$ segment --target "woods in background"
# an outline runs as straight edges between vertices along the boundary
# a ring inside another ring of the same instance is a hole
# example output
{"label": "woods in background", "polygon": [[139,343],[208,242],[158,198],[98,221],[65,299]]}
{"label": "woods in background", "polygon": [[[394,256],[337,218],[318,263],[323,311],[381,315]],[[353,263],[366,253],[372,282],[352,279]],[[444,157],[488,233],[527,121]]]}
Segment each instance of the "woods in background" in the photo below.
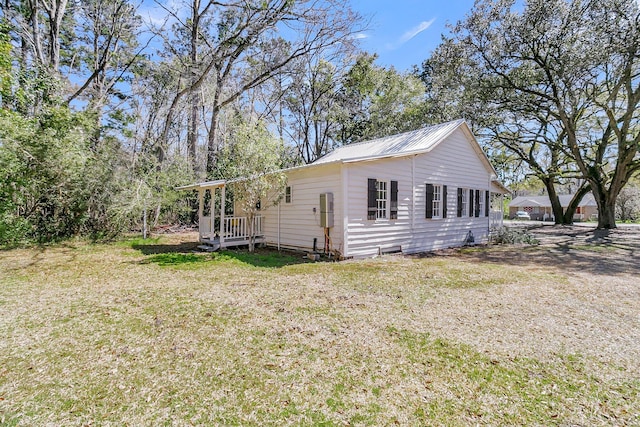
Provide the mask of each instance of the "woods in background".
{"label": "woods in background", "polygon": [[[367,22],[342,1],[280,0],[186,0],[152,3],[160,13],[150,17],[140,11],[152,1],[106,0],[5,0],[0,4],[0,244],[61,239],[78,234],[107,238],[140,226],[144,214],[150,223],[194,221],[191,196],[172,191],[175,186],[201,180],[225,178],[243,169],[232,154],[247,149],[245,135],[254,135],[257,153],[277,139],[283,148],[268,169],[310,163],[339,145],[385,136],[460,117],[468,119],[506,183],[534,177],[553,199],[568,182],[582,194],[593,190],[601,212],[599,227],[615,227],[615,207],[619,193],[640,168],[638,118],[640,97],[638,7],[634,0],[526,2],[523,8],[515,8],[513,1],[479,1],[466,19],[458,24],[422,66],[408,73],[375,64],[376,56],[359,50],[357,41]],[[556,216],[570,221],[572,214]],[[253,122],[255,131],[245,129]]]}

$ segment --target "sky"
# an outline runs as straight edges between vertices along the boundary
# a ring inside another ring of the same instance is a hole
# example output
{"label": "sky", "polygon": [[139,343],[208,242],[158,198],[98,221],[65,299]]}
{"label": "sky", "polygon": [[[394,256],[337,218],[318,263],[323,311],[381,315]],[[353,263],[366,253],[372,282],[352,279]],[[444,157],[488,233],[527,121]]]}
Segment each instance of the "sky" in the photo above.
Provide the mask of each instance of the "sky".
{"label": "sky", "polygon": [[[409,71],[412,66],[421,64],[441,41],[441,34],[447,32],[446,24],[454,24],[465,16],[472,8],[474,0],[350,0],[351,8],[358,12],[369,22],[368,30],[359,34],[362,49],[370,53],[378,53],[377,64],[388,67],[392,66],[399,71]],[[145,20],[160,24],[165,12],[152,0],[143,0],[139,11]],[[165,0],[161,2],[170,5],[175,0]]]}
{"label": "sky", "polygon": [[428,58],[433,50],[440,42],[442,33],[448,32],[446,24],[454,24],[465,17],[472,7],[475,0],[351,0],[352,8],[364,16],[370,19],[369,31],[362,33],[361,46],[365,51],[379,54],[378,65],[391,66],[400,71],[407,71],[414,65],[418,65]]}

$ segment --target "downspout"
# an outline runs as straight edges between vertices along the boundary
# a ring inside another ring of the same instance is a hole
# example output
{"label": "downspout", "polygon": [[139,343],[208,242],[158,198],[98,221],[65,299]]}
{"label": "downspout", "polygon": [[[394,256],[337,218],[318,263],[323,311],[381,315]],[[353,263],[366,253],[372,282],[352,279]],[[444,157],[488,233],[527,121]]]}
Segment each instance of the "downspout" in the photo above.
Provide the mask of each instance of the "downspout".
{"label": "downspout", "polygon": [[281,204],[279,201],[278,205],[277,216],[277,250],[280,251],[280,230],[281,224],[280,220],[281,216],[280,215]]}
{"label": "downspout", "polygon": [[342,185],[343,183],[341,200],[343,212],[342,226],[343,228],[343,254],[342,254],[345,258],[349,256],[349,235],[348,231],[349,221],[348,213],[349,187],[348,166],[342,163],[341,167],[342,173]]}

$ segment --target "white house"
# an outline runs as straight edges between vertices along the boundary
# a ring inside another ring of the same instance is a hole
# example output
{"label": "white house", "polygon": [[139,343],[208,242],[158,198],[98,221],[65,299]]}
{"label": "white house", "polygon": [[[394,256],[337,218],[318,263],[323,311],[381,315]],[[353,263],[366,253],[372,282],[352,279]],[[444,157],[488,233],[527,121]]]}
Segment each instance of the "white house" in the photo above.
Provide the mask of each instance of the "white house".
{"label": "white house", "polygon": [[[477,243],[487,241],[491,227],[502,225],[502,195],[509,191],[495,179],[496,172],[463,119],[397,135],[341,147],[310,164],[285,170],[287,181],[286,195],[278,204],[262,203],[261,215],[253,226],[259,241],[276,247],[331,252],[345,258],[367,257],[390,252],[414,253],[463,245],[472,240]],[[223,212],[212,215],[204,206],[205,191],[219,191],[224,199],[225,187],[232,182],[215,181],[180,187],[199,190],[200,210],[200,240],[216,247],[244,244],[250,226],[243,217],[230,217]]]}

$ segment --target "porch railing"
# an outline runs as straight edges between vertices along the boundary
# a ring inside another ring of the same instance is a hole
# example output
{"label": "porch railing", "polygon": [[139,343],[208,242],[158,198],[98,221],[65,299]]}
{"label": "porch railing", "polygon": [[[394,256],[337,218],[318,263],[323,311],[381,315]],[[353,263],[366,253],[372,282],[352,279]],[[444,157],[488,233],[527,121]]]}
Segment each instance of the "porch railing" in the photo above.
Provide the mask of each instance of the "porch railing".
{"label": "porch railing", "polygon": [[497,228],[502,226],[503,222],[503,211],[493,210],[491,211],[490,212],[490,228]]}
{"label": "porch railing", "polygon": [[262,227],[262,216],[255,216],[251,228],[249,226],[247,217],[225,217],[222,235],[225,240],[238,239],[248,239],[252,230],[255,230],[254,236],[262,236],[263,232]]}

